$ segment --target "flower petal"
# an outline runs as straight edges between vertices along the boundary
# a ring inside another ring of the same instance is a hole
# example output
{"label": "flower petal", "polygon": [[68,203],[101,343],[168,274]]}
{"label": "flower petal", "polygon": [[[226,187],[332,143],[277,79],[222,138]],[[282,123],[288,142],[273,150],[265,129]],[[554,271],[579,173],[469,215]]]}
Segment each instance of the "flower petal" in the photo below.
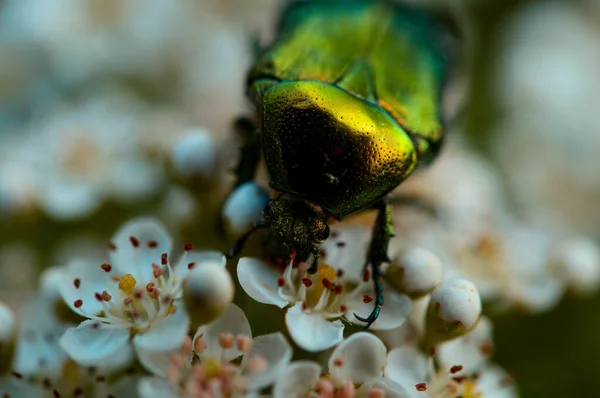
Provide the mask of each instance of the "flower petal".
{"label": "flower petal", "polygon": [[519,397],[514,383],[511,382],[511,378],[506,371],[496,366],[491,366],[480,372],[477,381],[477,391],[485,397],[504,398],[514,398]]}
{"label": "flower petal", "polygon": [[412,387],[411,386],[428,381],[429,368],[431,364],[429,358],[425,357],[417,348],[410,346],[403,346],[393,349],[388,353],[387,364],[384,375],[399,385]]}
{"label": "flower petal", "polygon": [[47,391],[41,386],[29,384],[25,380],[10,376],[6,376],[4,377],[0,377],[0,396],[5,397],[16,397],[39,398],[47,397]]}
{"label": "flower petal", "polygon": [[92,184],[77,184],[65,181],[58,178],[53,178],[51,182],[46,184],[43,194],[39,195],[40,203],[44,210],[52,217],[59,220],[70,220],[84,217],[95,211],[102,201],[102,197]]}
{"label": "flower petal", "polygon": [[271,333],[273,334],[264,335],[254,338],[251,352],[244,356],[241,366],[242,369],[246,370],[250,361],[256,356],[260,356],[266,360],[268,364],[267,368],[258,373],[252,373],[249,369],[246,373],[246,385],[249,390],[257,390],[265,387],[273,383],[291,360],[292,356],[292,349],[282,333]]}
{"label": "flower petal", "polygon": [[274,305],[280,308],[283,308],[288,305],[288,302],[280,297],[278,293],[279,288],[278,283],[279,273],[272,269],[264,262],[255,258],[249,258],[245,257],[240,259],[237,266],[237,271],[239,283],[247,294],[255,300],[261,303]]}
{"label": "flower petal", "polygon": [[174,271],[181,280],[186,277],[192,267],[188,265],[192,264],[196,267],[201,267],[203,264],[210,263],[218,264],[224,268],[226,264],[226,259],[221,252],[215,251],[184,251],[174,268]]}
{"label": "flower petal", "polygon": [[[170,253],[172,248],[172,240],[161,223],[157,219],[146,217],[142,217],[133,219],[125,223],[117,232],[113,237],[111,243],[117,247],[111,251],[111,264],[116,274],[121,275],[127,273],[132,274],[140,283],[144,283],[153,279],[152,270],[152,263],[161,264],[161,253]],[[136,240],[132,242],[132,237]]]}
{"label": "flower petal", "polygon": [[132,347],[129,343],[129,332],[124,329],[108,328],[102,324],[95,321],[88,320],[83,322],[76,328],[71,328],[67,330],[60,340],[60,345],[73,360],[82,366],[98,366],[103,363],[126,363],[134,358]]}
{"label": "flower petal", "polygon": [[296,361],[286,368],[281,374],[273,389],[273,398],[304,398],[312,391],[321,373],[321,368],[319,364],[311,361]]}
{"label": "flower petal", "polygon": [[166,369],[170,362],[171,353],[179,350],[189,330],[189,320],[184,309],[180,306],[175,313],[164,318],[155,324],[145,333],[136,335],[133,341],[137,354],[139,360],[143,366],[153,373],[160,376],[165,376]]}
{"label": "flower petal", "polygon": [[166,380],[156,377],[145,377],[140,379],[138,383],[138,391],[140,398],[181,398],[181,395],[174,391],[169,382]]}
{"label": "flower petal", "polygon": [[189,327],[189,319],[184,308],[180,305],[173,314],[168,315],[152,324],[149,330],[144,333],[137,334],[134,339],[134,343],[137,350],[163,351],[181,348],[180,347],[188,333]]}
{"label": "flower petal", "polygon": [[[99,264],[92,263],[80,260],[74,260],[61,270],[55,270],[53,276],[58,282],[58,288],[63,299],[68,306],[76,313],[82,315],[84,313],[90,315],[95,315],[104,309],[101,303],[95,298],[95,294],[107,289],[106,283],[107,277]],[[79,308],[75,307],[75,302],[80,301],[81,306]]]}
{"label": "flower petal", "polygon": [[411,398],[416,394],[411,394],[408,390],[396,383],[388,379],[383,378],[381,379],[376,379],[363,384],[357,391],[357,398],[368,398],[372,396],[370,394],[373,389],[383,390],[385,393],[385,398]]}
{"label": "flower petal", "polygon": [[[412,303],[409,297],[403,294],[398,293],[391,287],[384,285],[384,293],[383,291],[384,304],[381,309],[378,319],[369,327],[373,330],[383,330],[392,329],[401,326],[404,322],[412,307]],[[345,303],[348,310],[346,314],[346,319],[352,323],[364,326],[364,323],[356,319],[354,313],[364,318],[368,317],[374,307],[373,301],[366,303],[363,301],[365,296],[375,297],[375,293],[373,287],[369,284],[363,283],[350,294]]]}
{"label": "flower petal", "polygon": [[296,303],[292,308],[288,309],[285,318],[286,324],[291,337],[298,346],[307,351],[315,352],[324,350],[330,348],[343,341],[343,334],[344,326],[341,321],[329,321],[323,318],[321,314],[317,312],[313,313],[305,313],[302,308],[302,303]]}
{"label": "flower petal", "polygon": [[359,332],[351,336],[338,345],[331,355],[328,364],[330,375],[337,383],[341,384],[346,381],[351,381],[355,384],[360,384],[375,378],[380,378],[386,363],[387,349],[381,340],[376,336],[366,332]]}
{"label": "flower petal", "polygon": [[223,350],[219,342],[219,338],[221,334],[230,334],[234,336],[240,335],[252,337],[250,325],[246,316],[242,310],[234,304],[230,304],[227,310],[216,320],[208,325],[202,326],[198,329],[194,337],[194,343],[197,338],[202,337],[206,345],[205,350],[201,353],[197,353],[201,358],[210,357],[221,359],[222,358],[226,361],[230,361],[242,355],[242,352],[238,350],[235,346],[229,349]]}
{"label": "flower petal", "polygon": [[335,269],[339,269],[343,270],[343,280],[358,283],[364,279],[362,275],[369,242],[371,234],[370,229],[360,226],[348,225],[338,227],[332,230],[330,237],[323,243],[322,248],[326,254],[324,260],[329,265]]}
{"label": "flower petal", "polygon": [[490,320],[483,316],[478,323],[474,330],[463,336],[439,345],[436,349],[436,356],[442,367],[446,367],[446,371],[455,365],[459,365],[463,366],[463,370],[468,373],[472,373],[480,370],[488,360],[492,350],[493,344],[491,332],[492,326]]}

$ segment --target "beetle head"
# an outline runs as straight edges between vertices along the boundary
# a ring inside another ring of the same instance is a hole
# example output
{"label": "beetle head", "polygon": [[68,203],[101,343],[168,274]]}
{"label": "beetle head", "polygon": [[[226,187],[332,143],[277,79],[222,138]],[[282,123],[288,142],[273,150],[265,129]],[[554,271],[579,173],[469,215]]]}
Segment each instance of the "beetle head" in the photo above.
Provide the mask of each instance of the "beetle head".
{"label": "beetle head", "polygon": [[279,258],[289,258],[293,252],[299,261],[305,261],[311,253],[315,255],[319,253],[315,245],[323,243],[329,236],[329,227],[327,223],[328,214],[319,206],[306,200],[290,194],[285,193],[268,203],[263,210],[263,221],[259,222],[249,231],[242,236],[229,250],[228,257],[232,258],[240,252],[247,238],[258,229],[267,229],[266,243],[269,254]]}
{"label": "beetle head", "polygon": [[286,259],[291,253],[296,253],[296,258],[301,261],[306,260],[316,244],[320,244],[329,237],[329,227],[327,223],[327,215],[321,207],[306,200],[290,194],[281,194],[279,197],[269,202],[263,211],[264,222],[267,229],[267,249],[270,254]]}

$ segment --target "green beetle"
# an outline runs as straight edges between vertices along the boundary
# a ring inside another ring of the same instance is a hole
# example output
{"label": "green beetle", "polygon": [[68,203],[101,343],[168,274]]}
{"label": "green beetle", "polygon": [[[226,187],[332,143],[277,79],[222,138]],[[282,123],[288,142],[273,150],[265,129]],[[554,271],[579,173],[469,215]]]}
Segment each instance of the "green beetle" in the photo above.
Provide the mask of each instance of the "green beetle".
{"label": "green beetle", "polygon": [[260,228],[267,229],[267,251],[279,258],[289,258],[293,252],[301,262],[313,257],[309,272],[316,272],[320,245],[329,235],[328,219],[338,219],[362,209],[374,208],[378,211],[365,268],[370,265],[376,296],[374,309],[368,318],[356,317],[369,326],[375,321],[383,304],[382,288],[379,278],[379,266],[387,260],[388,243],[393,234],[391,208],[386,196],[412,173],[419,163],[426,163],[435,157],[441,145],[443,136],[440,102],[447,69],[446,52],[441,39],[446,32],[425,13],[387,2],[345,0],[295,3],[284,12],[278,39],[257,61],[249,73],[248,94],[258,111],[259,126],[254,126],[246,119],[239,122],[237,127],[246,134],[246,141],[237,170],[237,186],[253,178],[262,151],[270,178],[270,186],[280,194],[263,209],[263,220],[240,238],[227,254],[236,257],[250,233]]}

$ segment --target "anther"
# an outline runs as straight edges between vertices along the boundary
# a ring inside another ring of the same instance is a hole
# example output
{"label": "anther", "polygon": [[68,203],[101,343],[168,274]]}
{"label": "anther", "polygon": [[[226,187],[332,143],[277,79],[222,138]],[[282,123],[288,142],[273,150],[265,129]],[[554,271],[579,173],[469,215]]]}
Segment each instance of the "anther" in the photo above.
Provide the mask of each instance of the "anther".
{"label": "anther", "polygon": [[107,302],[111,300],[112,296],[105,290],[102,293],[102,299]]}
{"label": "anther", "polygon": [[104,271],[108,273],[112,270],[112,266],[110,265],[111,264],[105,263],[101,265],[101,267]]}
{"label": "anther", "polygon": [[363,303],[367,304],[372,302],[375,299],[372,296],[368,295],[364,295],[363,298]]}
{"label": "anther", "polygon": [[151,282],[146,285],[146,291],[150,293],[153,292],[155,284],[152,282]]}
{"label": "anther", "polygon": [[158,246],[158,242],[153,240],[154,241],[149,241],[148,243],[148,247],[151,248],[156,248]]}
{"label": "anther", "polygon": [[167,265],[168,263],[168,254],[166,253],[162,253],[161,256],[161,264],[163,265]]}
{"label": "anther", "polygon": [[228,349],[233,347],[234,345],[234,337],[232,334],[226,333],[221,333],[219,336],[219,343],[222,349]]}
{"label": "anther", "polygon": [[349,310],[348,309],[346,305],[341,305],[340,307],[340,311],[344,313],[345,313]]}
{"label": "anther", "polygon": [[236,339],[237,340],[236,342],[238,350],[245,353],[251,352],[250,351],[252,347],[252,339],[247,336],[243,335],[238,335]]}
{"label": "anther", "polygon": [[332,283],[329,279],[325,278],[323,278],[322,281],[323,286],[328,289],[330,289],[332,285]]}
{"label": "anther", "polygon": [[80,287],[81,283],[80,279],[79,278],[75,278],[73,281],[74,286],[78,289]]}
{"label": "anther", "polygon": [[344,273],[343,269],[338,269],[336,272],[336,276],[339,278],[343,277]]}
{"label": "anther", "polygon": [[368,282],[370,279],[370,269],[368,268],[367,267],[364,271],[363,278],[363,282]]}
{"label": "anther", "polygon": [[342,284],[336,284],[333,289],[333,292],[338,295],[342,293],[343,292],[343,288]]}
{"label": "anther", "polygon": [[450,371],[453,375],[454,374],[462,370],[463,368],[463,366],[461,365],[455,365],[451,367]]}
{"label": "anther", "polygon": [[305,311],[307,310],[308,306],[306,302],[304,300],[302,303],[302,310]]}
{"label": "anther", "polygon": [[112,277],[111,275],[111,280],[115,282],[119,282],[120,281],[120,277],[117,275],[113,275]]}
{"label": "anther", "polygon": [[129,305],[133,303],[133,299],[129,297],[126,297],[123,301],[124,305]]}
{"label": "anther", "polygon": [[184,250],[186,251],[190,251],[194,249],[194,245],[191,243],[186,243],[184,246]]}
{"label": "anther", "polygon": [[131,235],[129,239],[131,243],[135,248],[139,247],[140,243],[140,242],[136,237],[132,236]]}
{"label": "anther", "polygon": [[153,271],[153,275],[155,278],[159,278],[163,273],[163,270],[158,265],[153,263],[152,265]]}
{"label": "anther", "polygon": [[281,276],[279,276],[277,282],[279,287],[284,287],[285,285],[285,281],[283,277]]}
{"label": "anther", "polygon": [[117,246],[113,243],[111,242],[108,244],[109,250],[113,251],[117,249]]}
{"label": "anther", "polygon": [[341,367],[344,363],[344,359],[340,357],[341,358],[336,358],[333,363],[334,366],[337,367]]}
{"label": "anther", "polygon": [[83,305],[83,301],[80,299],[79,299],[74,302],[74,304],[75,308],[79,308]]}
{"label": "anther", "polygon": [[426,383],[419,383],[415,385],[417,391],[418,391],[422,392],[427,390],[427,386]]}
{"label": "anther", "polygon": [[193,269],[196,265],[196,263],[194,262],[192,262],[188,264],[187,267],[189,270]]}
{"label": "anther", "polygon": [[95,294],[95,298],[99,301],[101,302],[104,301],[102,296],[101,294],[96,292]]}
{"label": "anther", "polygon": [[346,246],[346,243],[344,242],[340,242],[342,241],[338,242],[337,241],[336,246],[341,248]]}
{"label": "anther", "polygon": [[309,287],[313,284],[312,280],[311,280],[308,278],[304,278],[303,277],[302,282],[305,285],[303,286]]}

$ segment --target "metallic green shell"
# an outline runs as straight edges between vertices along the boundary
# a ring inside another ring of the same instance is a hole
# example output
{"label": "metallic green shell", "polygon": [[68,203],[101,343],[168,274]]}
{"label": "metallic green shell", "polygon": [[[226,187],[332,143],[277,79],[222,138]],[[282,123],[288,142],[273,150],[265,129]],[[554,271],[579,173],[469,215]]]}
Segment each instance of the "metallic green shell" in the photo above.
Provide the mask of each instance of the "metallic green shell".
{"label": "metallic green shell", "polygon": [[[262,113],[263,150],[274,188],[303,196],[324,207],[338,218],[368,205],[387,194],[411,173],[419,160],[426,158],[438,147],[443,137],[439,105],[446,64],[439,44],[442,32],[424,13],[379,2],[346,0],[313,2],[291,8],[284,16],[280,35],[273,47],[259,58],[249,75],[249,93]],[[330,157],[341,150],[346,154],[333,162]],[[312,157],[313,163],[301,160],[301,155]],[[356,118],[351,124],[349,116]],[[357,172],[362,167],[364,174]]]}

